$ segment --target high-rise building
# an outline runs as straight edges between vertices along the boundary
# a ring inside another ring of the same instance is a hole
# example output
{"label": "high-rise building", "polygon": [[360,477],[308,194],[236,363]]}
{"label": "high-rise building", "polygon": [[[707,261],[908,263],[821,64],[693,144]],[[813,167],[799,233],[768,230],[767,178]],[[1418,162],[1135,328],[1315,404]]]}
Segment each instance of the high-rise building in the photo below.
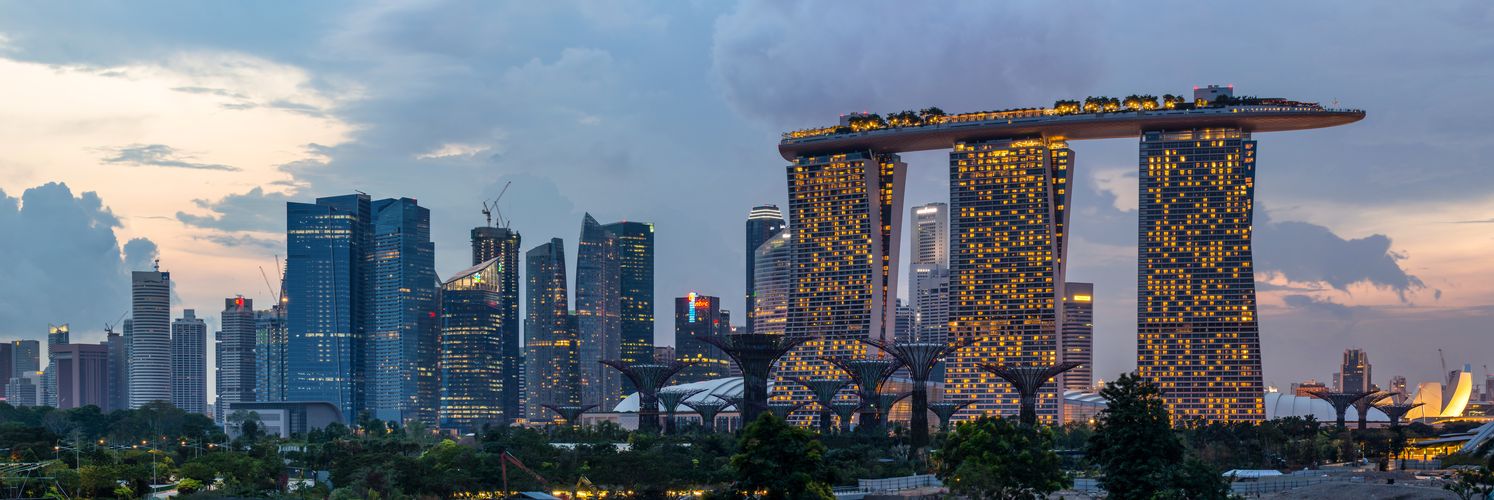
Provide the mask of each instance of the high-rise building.
{"label": "high-rise building", "polygon": [[1400,395],[1402,397],[1408,396],[1407,389],[1407,383],[1405,377],[1397,375],[1392,377],[1389,384],[1389,392]]}
{"label": "high-rise building", "polygon": [[10,379],[6,385],[7,403],[16,407],[36,406],[40,405],[40,387],[42,375],[40,371],[27,371],[18,373]]}
{"label": "high-rise building", "polygon": [[256,401],[255,391],[257,380],[256,344],[257,338],[256,322],[252,299],[237,296],[225,299],[225,306],[220,317],[220,330],[216,333],[215,346],[215,378],[216,398],[214,404],[215,421],[223,423],[228,403],[249,402]]}
{"label": "high-rise building", "polygon": [[356,194],[317,199],[315,203],[287,202],[287,255],[284,281],[287,331],[286,362],[286,401],[332,401],[348,420],[358,419],[364,407],[365,354],[364,343],[368,318],[372,312],[372,274],[369,255],[373,248],[371,202],[367,194]]}
{"label": "high-rise building", "polygon": [[793,286],[793,269],[791,234],[785,229],[776,233],[753,251],[755,264],[753,268],[754,280],[752,291],[753,300],[750,307],[755,309],[753,314],[749,319],[748,331],[753,333],[783,335],[787,324],[790,294]]}
{"label": "high-rise building", "polygon": [[933,264],[947,267],[949,263],[949,212],[948,205],[944,203],[930,203],[912,208],[912,264]]}
{"label": "high-rise building", "polygon": [[255,345],[255,401],[264,402],[275,402],[287,400],[287,387],[288,379],[287,358],[288,336],[286,318],[286,304],[282,294],[280,301],[267,310],[258,310],[254,312]]}
{"label": "high-rise building", "polygon": [[526,316],[524,329],[526,374],[526,419],[532,423],[552,422],[556,417],[540,405],[580,405],[580,373],[576,321],[569,311],[566,263],[563,240],[553,237],[549,242],[540,245],[526,252]]}
{"label": "high-rise building", "polygon": [[1066,282],[1064,286],[1063,319],[1061,335],[1062,361],[1077,362],[1081,365],[1062,374],[1065,390],[1089,391],[1093,383],[1093,316],[1094,304],[1093,283]]}
{"label": "high-rise building", "polygon": [[[756,332],[757,325],[755,318],[757,312],[756,302],[758,298],[756,287],[757,251],[764,243],[773,239],[787,226],[778,205],[757,205],[751,209],[745,225],[746,259],[746,292],[745,296],[746,326],[748,333]],[[783,330],[779,327],[778,334]]]}
{"label": "high-rise building", "polygon": [[949,303],[950,295],[949,291],[950,275],[948,267],[939,264],[927,263],[925,264],[913,264],[910,269],[912,284],[912,310],[914,325],[914,333],[917,340],[927,342],[948,342]]}
{"label": "high-rise building", "polygon": [[1342,392],[1353,392],[1370,391],[1372,386],[1372,371],[1367,352],[1360,349],[1346,349],[1341,367],[1335,378],[1336,389]]}
{"label": "high-rise building", "polygon": [[185,309],[182,317],[174,321],[171,326],[171,403],[186,412],[206,414],[207,360],[207,326],[204,320],[196,317],[194,309]]}
{"label": "high-rise building", "polygon": [[[976,401],[968,408],[977,413],[1017,414],[1018,398],[1011,385],[978,366],[983,363],[1013,366],[1043,366],[1058,363],[1060,322],[1068,214],[1068,183],[1074,154],[1061,139],[1020,138],[957,142],[950,156],[951,216],[950,299],[949,324],[951,338],[973,339],[974,343],[951,358],[946,369],[947,395]],[[1062,422],[1057,384],[1046,385],[1039,393],[1037,411],[1040,421]]]}
{"label": "high-rise building", "polygon": [[[14,348],[11,342],[0,343],[0,378],[7,382],[15,375],[14,362]],[[6,398],[5,384],[0,384],[0,398]]]}
{"label": "high-rise building", "polygon": [[1307,381],[1291,384],[1291,393],[1296,396],[1306,397],[1310,397],[1315,393],[1328,391],[1329,387],[1325,384],[1321,383],[1314,379],[1310,379]]}
{"label": "high-rise building", "polygon": [[77,408],[92,405],[98,407],[102,410],[109,406],[109,347],[104,344],[75,344],[66,343],[49,346],[51,362],[50,370],[57,389],[57,409]]}
{"label": "high-rise building", "polygon": [[501,323],[502,357],[506,376],[516,377],[507,381],[503,393],[504,418],[510,422],[524,418],[525,414],[521,408],[527,400],[526,371],[524,356],[525,348],[521,338],[523,320],[520,314],[520,267],[523,263],[521,234],[506,227],[479,227],[472,230],[473,266],[495,259],[499,259],[498,274],[501,282],[498,291],[501,295],[498,302],[503,318]]}
{"label": "high-rise building", "polygon": [[621,269],[617,237],[601,225],[588,213],[584,217],[578,249],[575,294],[579,340],[582,399],[587,404],[596,404],[604,408],[615,406],[622,398],[622,383],[620,374],[616,370],[599,363],[603,360],[615,360],[621,357],[620,292]]}
{"label": "high-rise building", "polygon": [[364,391],[367,409],[378,419],[405,423],[420,422],[434,426],[439,398],[439,388],[437,368],[439,329],[437,291],[439,283],[434,264],[434,246],[430,238],[430,212],[411,198],[377,200],[372,203],[373,252],[370,256],[372,311],[366,335],[367,351],[364,355],[367,386]]}
{"label": "high-rise building", "polygon": [[504,315],[509,309],[503,302],[506,270],[503,256],[494,258],[459,272],[442,285],[442,323],[440,350],[440,379],[441,383],[439,417],[441,428],[475,433],[485,424],[502,425],[518,418],[517,399],[512,397],[520,384],[516,361],[511,355],[518,338],[505,338],[506,324],[516,322],[518,318]]}
{"label": "high-rise building", "polygon": [[896,304],[896,318],[895,339],[899,342],[910,342],[915,340],[914,315],[911,307],[903,304],[902,299],[897,299]]}
{"label": "high-rise building", "polygon": [[27,373],[41,371],[40,356],[40,344],[38,340],[27,340],[15,340],[11,342],[12,370],[7,376],[11,377],[20,376]]}
{"label": "high-rise building", "polygon": [[49,324],[47,338],[48,364],[43,372],[41,389],[41,404],[47,406],[58,408],[60,403],[58,398],[59,392],[58,379],[55,372],[55,361],[53,357],[53,351],[55,347],[70,343],[70,328],[68,323],[57,325]]}
{"label": "high-rise building", "polygon": [[1256,145],[1247,131],[1231,128],[1183,130],[1149,130],[1142,133],[1140,150],[1140,227],[1138,295],[1138,374],[1158,384],[1175,421],[1259,421],[1265,416],[1251,244]]}
{"label": "high-rise building", "polygon": [[101,408],[106,412],[128,409],[129,405],[128,386],[128,360],[124,336],[113,332],[111,328],[106,330],[106,339],[102,344],[107,348],[108,394],[107,404]]}
{"label": "high-rise building", "polygon": [[128,359],[130,408],[135,409],[155,401],[173,401],[173,373],[170,307],[170,273],[156,271],[136,271],[132,273],[132,318],[127,325],[125,336]]}
{"label": "high-rise building", "polygon": [[793,401],[809,401],[809,392],[785,381],[787,377],[831,378],[838,375],[823,357],[849,358],[863,356],[866,348],[857,339],[870,338],[891,341],[895,326],[895,303],[903,194],[906,166],[897,155],[860,151],[797,158],[787,167],[790,228],[792,236],[793,287],[790,293],[786,336],[810,339],[782,359],[774,392]]}
{"label": "high-rise building", "polygon": [[675,360],[676,352],[674,346],[656,346],[654,349],[654,361],[658,363],[662,363]]}
{"label": "high-rise building", "polygon": [[674,343],[677,360],[693,364],[680,372],[674,379],[679,383],[688,383],[727,377],[733,364],[728,356],[718,347],[695,339],[703,337],[717,337],[729,334],[729,317],[723,317],[719,297],[700,295],[693,292],[675,299],[675,336]]}
{"label": "high-rise building", "polygon": [[[604,225],[604,229],[616,237],[619,270],[620,360],[631,363],[648,362],[652,357],[654,338],[654,226],[648,223],[623,221]],[[625,377],[622,381],[623,395],[637,391]]]}

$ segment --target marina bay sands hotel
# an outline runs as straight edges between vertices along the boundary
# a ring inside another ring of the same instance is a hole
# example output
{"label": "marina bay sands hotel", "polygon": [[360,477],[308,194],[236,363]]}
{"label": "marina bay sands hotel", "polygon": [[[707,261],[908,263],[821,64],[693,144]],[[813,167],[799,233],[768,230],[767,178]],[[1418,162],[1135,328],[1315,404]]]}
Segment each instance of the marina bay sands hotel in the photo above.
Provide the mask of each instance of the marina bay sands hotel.
{"label": "marina bay sands hotel", "polygon": [[[906,165],[898,152],[950,149],[949,340],[973,342],[946,359],[945,398],[977,401],[961,414],[1016,414],[1017,393],[979,365],[1050,365],[1064,361],[1057,328],[1062,322],[1075,160],[1069,141],[1139,137],[1139,229],[1137,304],[1138,374],[1159,384],[1174,419],[1216,421],[1264,419],[1262,370],[1251,242],[1258,146],[1253,134],[1337,126],[1361,120],[1365,112],[1286,100],[1234,96],[1232,87],[1195,88],[1194,96],[1137,96],[1056,102],[1053,107],[952,114],[934,108],[888,115],[852,114],[835,126],[784,133],[778,149],[786,161],[794,283],[790,293],[786,334],[814,339],[783,359],[775,387],[792,386],[789,377],[822,378],[829,369],[823,358],[872,356],[857,338],[893,339]],[[1052,383],[1039,400],[1039,415],[1048,422],[1060,418],[1062,407]],[[800,397],[787,388],[776,397]]]}

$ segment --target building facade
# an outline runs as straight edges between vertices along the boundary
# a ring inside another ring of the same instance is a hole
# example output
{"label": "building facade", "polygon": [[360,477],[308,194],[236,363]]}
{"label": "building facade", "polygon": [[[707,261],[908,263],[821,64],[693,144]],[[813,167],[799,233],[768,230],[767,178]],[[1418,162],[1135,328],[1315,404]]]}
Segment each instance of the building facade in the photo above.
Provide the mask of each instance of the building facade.
{"label": "building facade", "polygon": [[520,289],[522,285],[519,272],[523,262],[522,238],[518,232],[505,227],[479,227],[472,230],[473,266],[495,259],[499,261],[498,274],[501,282],[499,303],[504,319],[502,323],[503,357],[506,373],[520,378],[509,382],[503,394],[504,398],[505,417],[511,421],[524,418],[523,406],[527,398],[526,370],[524,358],[525,347],[521,338],[523,320],[520,314]]}
{"label": "building facade", "polygon": [[1365,392],[1373,390],[1377,390],[1372,382],[1372,369],[1367,352],[1360,349],[1346,349],[1343,356],[1343,361],[1335,380],[1337,389],[1342,392]]}
{"label": "building facade", "polygon": [[43,371],[42,404],[56,408],[59,407],[59,386],[55,371],[56,364],[53,358],[53,351],[58,346],[70,343],[70,325],[65,323],[58,325],[49,324],[47,337],[48,347],[48,364]]}
{"label": "building facade", "polygon": [[589,213],[584,216],[578,249],[575,285],[575,296],[578,327],[582,399],[585,403],[608,407],[614,406],[622,398],[622,377],[616,370],[601,364],[601,360],[615,360],[621,358],[621,269],[617,237],[601,225]]}
{"label": "building facade", "polygon": [[281,299],[269,309],[265,309],[254,311],[256,381],[255,379],[254,401],[266,402],[287,401],[287,361],[288,335],[286,319],[286,306],[282,290]]}
{"label": "building facade", "polygon": [[257,335],[255,314],[252,299],[246,299],[242,295],[224,299],[225,306],[220,316],[220,328],[215,337],[215,379],[216,397],[214,403],[214,420],[222,424],[225,415],[224,410],[228,407],[225,403],[254,401],[257,377],[256,346]]}
{"label": "building facade", "polygon": [[129,409],[128,378],[128,360],[126,346],[123,335],[114,333],[111,328],[106,330],[106,339],[103,343],[107,348],[108,396],[107,404],[102,407],[106,412]]}
{"label": "building facade", "polygon": [[437,292],[439,284],[434,261],[435,248],[430,238],[430,212],[411,198],[375,200],[371,205],[373,253],[369,257],[371,268],[372,312],[366,338],[366,407],[377,419],[405,423],[419,422],[435,425],[439,391],[437,367],[439,330]]}
{"label": "building facade", "polygon": [[718,297],[700,295],[691,291],[687,296],[675,298],[675,335],[674,342],[676,359],[692,365],[679,372],[674,379],[678,383],[689,383],[728,377],[734,363],[719,347],[697,340],[702,337],[719,337],[730,333],[729,316],[724,317]]}
{"label": "building facade", "polygon": [[132,275],[132,317],[126,329],[125,338],[128,359],[129,385],[129,405],[132,410],[154,401],[173,401],[173,365],[170,308],[170,276],[169,272],[149,271],[134,271]]}
{"label": "building facade", "polygon": [[174,406],[190,413],[207,414],[207,326],[205,321],[196,317],[194,309],[185,309],[182,317],[172,322],[171,329],[171,402]]}
{"label": "building facade", "polygon": [[56,408],[65,409],[94,405],[103,410],[108,409],[110,397],[109,392],[110,382],[108,345],[102,344],[74,344],[66,343],[49,347],[52,364],[50,368],[57,388],[57,403]]}
{"label": "building facade", "polygon": [[747,333],[756,332],[756,303],[758,296],[756,289],[757,250],[765,243],[773,239],[786,228],[786,223],[778,206],[769,204],[756,206],[751,209],[745,225],[746,283],[745,305]]}
{"label": "building facade", "polygon": [[1063,319],[1061,335],[1061,343],[1063,350],[1061,361],[1081,363],[1080,365],[1063,374],[1063,386],[1066,390],[1091,391],[1093,384],[1093,322],[1094,300],[1093,283],[1068,282],[1064,284]]}
{"label": "building facade", "polygon": [[553,422],[556,417],[540,405],[581,405],[579,353],[575,316],[570,315],[564,243],[560,238],[554,238],[526,252],[526,316],[524,324],[526,389],[527,398],[525,402],[527,420],[532,423]]}
{"label": "building facade", "polygon": [[[2,379],[7,383],[15,375],[14,364],[14,348],[11,342],[0,343],[0,379]],[[5,384],[0,384],[0,398],[6,397]]]}
{"label": "building facade", "polygon": [[511,355],[519,339],[505,336],[509,323],[517,322],[518,318],[506,315],[509,308],[502,302],[505,295],[504,258],[497,257],[457,273],[443,284],[441,296],[442,305],[440,347],[440,396],[439,419],[441,428],[476,433],[484,424],[503,425],[519,417],[516,396],[520,383],[516,360]]}
{"label": "building facade", "polygon": [[765,241],[753,251],[754,261],[753,273],[754,281],[751,293],[753,300],[750,307],[755,309],[749,321],[749,328],[752,333],[781,335],[785,333],[788,317],[789,302],[793,284],[793,265],[791,239],[791,235],[786,229],[775,233],[773,237]]}
{"label": "building facade", "polygon": [[950,279],[949,267],[937,264],[912,264],[910,270],[912,285],[912,312],[914,319],[914,332],[916,340],[928,342],[948,342],[949,303],[950,297],[949,287]]}
{"label": "building facade", "polygon": [[[633,363],[647,362],[651,359],[654,342],[654,253],[654,226],[649,223],[623,221],[604,225],[604,229],[616,237],[619,272],[619,326],[620,336],[619,358],[626,362]],[[629,380],[622,378],[622,394],[629,394],[636,391]]]}
{"label": "building facade", "polygon": [[356,419],[364,408],[363,392],[365,376],[364,343],[368,318],[372,311],[371,273],[368,256],[372,248],[371,200],[366,194],[318,198],[314,203],[287,202],[287,253],[284,286],[285,291],[287,336],[286,355],[286,401],[330,401],[350,419]]}
{"label": "building facade", "polygon": [[1179,130],[1153,130],[1142,133],[1140,161],[1140,240],[1138,258],[1138,374],[1159,384],[1175,421],[1259,421],[1265,416],[1252,256],[1252,232],[1256,145],[1249,133],[1235,128]]}

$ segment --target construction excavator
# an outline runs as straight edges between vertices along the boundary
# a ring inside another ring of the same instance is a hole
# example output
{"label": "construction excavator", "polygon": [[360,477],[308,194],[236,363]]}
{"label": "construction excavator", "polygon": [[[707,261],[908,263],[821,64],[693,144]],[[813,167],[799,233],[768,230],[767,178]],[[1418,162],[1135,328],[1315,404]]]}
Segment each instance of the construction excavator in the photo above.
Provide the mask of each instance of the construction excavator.
{"label": "construction excavator", "polygon": [[526,466],[515,456],[505,450],[500,456],[503,479],[503,490],[507,495],[511,490],[509,489],[508,470],[508,466],[511,464],[537,481],[543,486],[547,484],[547,480],[543,477]]}

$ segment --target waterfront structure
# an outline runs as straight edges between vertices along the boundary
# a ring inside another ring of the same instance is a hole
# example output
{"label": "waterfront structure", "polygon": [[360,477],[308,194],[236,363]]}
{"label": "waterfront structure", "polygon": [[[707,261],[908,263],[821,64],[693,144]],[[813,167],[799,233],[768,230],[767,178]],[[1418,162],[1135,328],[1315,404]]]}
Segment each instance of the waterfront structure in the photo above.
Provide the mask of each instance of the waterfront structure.
{"label": "waterfront structure", "polygon": [[522,408],[526,400],[524,346],[521,340],[521,334],[523,321],[520,315],[520,268],[523,264],[521,234],[507,227],[476,227],[472,231],[473,260],[471,264],[475,266],[498,258],[499,293],[498,306],[504,319],[501,323],[503,344],[502,360],[506,375],[518,377],[508,381],[503,396],[504,417],[509,421],[522,420],[525,414]]}
{"label": "waterfront structure", "polygon": [[[947,372],[951,395],[978,398],[967,414],[1013,411],[1010,386],[973,368],[973,363],[1048,365],[1058,361],[1065,232],[1072,155],[1065,145],[1071,140],[1141,137],[1140,244],[1138,259],[1138,372],[1161,386],[1169,409],[1182,420],[1249,421],[1262,419],[1259,345],[1250,257],[1250,231],[1256,146],[1251,134],[1336,126],[1363,119],[1364,111],[1335,109],[1282,99],[1235,98],[1228,87],[1203,88],[1193,103],[1179,97],[1133,96],[1124,100],[1059,101],[1052,107],[948,115],[935,109],[889,116],[851,114],[836,126],[785,133],[778,149],[789,166],[791,228],[798,231],[815,223],[795,210],[794,203],[807,203],[806,215],[834,213],[837,224],[850,228],[824,240],[795,236],[796,251],[824,259],[803,261],[800,282],[817,288],[815,266],[825,266],[846,274],[853,266],[834,266],[833,255],[862,256],[864,244],[856,241],[858,219],[882,212],[882,207],[862,202],[852,190],[839,199],[814,195],[814,186],[852,186],[876,176],[844,177],[805,168],[834,158],[859,160],[909,151],[954,148],[951,158],[951,336],[979,341],[956,355]],[[863,290],[853,305],[829,313],[812,301],[792,302],[789,330],[829,321],[854,323],[879,304],[875,287],[842,278],[850,289]],[[1037,413],[1045,420],[1061,417],[1055,388],[1039,396]],[[814,290],[838,292],[841,286]]]}
{"label": "waterfront structure", "polygon": [[1093,283],[1066,282],[1064,286],[1063,313],[1063,321],[1061,331],[1062,356],[1060,361],[1078,363],[1078,365],[1061,375],[1063,389],[1077,391],[1090,391],[1093,384],[1093,322],[1094,300]]}
{"label": "waterfront structure", "polygon": [[544,423],[553,421],[551,413],[544,411],[546,405],[559,407],[580,405],[580,369],[575,315],[569,314],[566,263],[563,240],[553,237],[549,242],[540,245],[526,252],[526,316],[524,329],[526,373],[526,419],[532,423]]}
{"label": "waterfront structure", "polygon": [[781,335],[785,333],[788,316],[789,301],[793,284],[792,235],[784,228],[753,250],[753,281],[751,294],[753,298],[748,310],[753,312],[749,318],[748,333],[754,333]]}
{"label": "waterfront structure", "polygon": [[342,414],[354,419],[364,410],[365,351],[364,346],[367,318],[372,312],[370,253],[373,247],[370,197],[362,193],[316,199],[314,203],[287,202],[287,253],[284,286],[286,309],[286,401],[329,401],[335,403]]}
{"label": "waterfront structure", "polygon": [[215,422],[224,423],[226,403],[254,401],[257,380],[255,351],[257,337],[255,313],[252,300],[239,296],[224,299],[224,308],[220,314],[220,327],[215,339],[215,379],[216,397],[213,405]]}
{"label": "waterfront structure", "polygon": [[171,383],[171,394],[170,401],[174,406],[190,413],[206,414],[207,362],[207,326],[204,320],[197,318],[193,309],[184,309],[182,317],[171,323],[171,357],[170,361]]}
{"label": "waterfront structure", "polygon": [[[255,372],[256,376],[253,401],[272,402],[287,400],[287,364],[288,334],[286,318],[286,302],[282,291],[281,297],[271,308],[254,311],[255,357]],[[220,412],[227,415],[226,410]]]}
{"label": "waterfront structure", "polygon": [[132,271],[132,319],[126,324],[125,337],[128,361],[129,409],[137,409],[153,401],[173,401],[173,373],[170,308],[170,272],[154,271]]}
{"label": "waterfront structure", "polygon": [[745,300],[746,322],[746,333],[755,333],[757,326],[756,317],[758,313],[756,303],[758,299],[757,280],[758,259],[757,252],[765,243],[776,238],[779,233],[785,229],[786,224],[778,205],[766,204],[753,207],[749,212],[745,225],[746,274],[745,279],[746,289]]}
{"label": "waterfront structure", "polygon": [[107,354],[107,391],[108,397],[105,405],[100,407],[106,412],[129,409],[128,380],[128,360],[124,336],[113,332],[111,328],[106,330],[106,338],[102,345],[106,346]]}
{"label": "waterfront structure", "polygon": [[620,374],[600,364],[602,360],[619,359],[621,355],[621,304],[620,289],[621,271],[617,236],[606,229],[588,213],[584,215],[578,250],[575,288],[582,400],[604,407],[614,406],[622,398],[622,382]]}
{"label": "waterfront structure", "polygon": [[518,338],[504,336],[519,319],[508,315],[508,308],[502,301],[506,293],[503,275],[506,271],[503,256],[494,258],[457,273],[443,284],[441,289],[440,388],[439,422],[442,429],[454,429],[464,433],[479,431],[484,424],[503,425],[519,418],[517,395],[520,380],[517,371],[517,360],[511,355],[517,350]]}
{"label": "waterfront structure", "polygon": [[64,343],[48,347],[51,360],[49,371],[56,386],[56,408],[67,409],[93,405],[103,409],[108,408],[110,398],[109,347],[104,344],[78,344]]}
{"label": "waterfront structure", "polygon": [[675,298],[675,332],[674,343],[677,360],[691,364],[680,372],[676,378],[681,384],[728,377],[732,363],[730,357],[716,345],[698,339],[729,335],[729,319],[723,315],[718,297],[702,295],[692,292],[683,297]]}
{"label": "waterfront structure", "polygon": [[1343,392],[1359,392],[1376,390],[1372,382],[1372,367],[1369,361],[1367,352],[1360,349],[1345,349],[1341,366],[1335,378],[1335,384],[1338,391]]}
{"label": "waterfront structure", "polygon": [[[654,227],[651,223],[622,221],[604,225],[603,229],[615,236],[618,257],[619,343],[619,359],[626,363],[646,363],[652,359],[654,340]],[[631,393],[636,390],[631,379],[623,377],[621,394]]]}
{"label": "waterfront structure", "polygon": [[377,419],[404,423],[419,422],[435,425],[439,391],[437,370],[438,304],[436,296],[439,283],[434,264],[434,245],[430,238],[430,212],[412,198],[376,200],[371,204],[372,224],[372,252],[368,257],[372,300],[366,335],[366,408]]}

